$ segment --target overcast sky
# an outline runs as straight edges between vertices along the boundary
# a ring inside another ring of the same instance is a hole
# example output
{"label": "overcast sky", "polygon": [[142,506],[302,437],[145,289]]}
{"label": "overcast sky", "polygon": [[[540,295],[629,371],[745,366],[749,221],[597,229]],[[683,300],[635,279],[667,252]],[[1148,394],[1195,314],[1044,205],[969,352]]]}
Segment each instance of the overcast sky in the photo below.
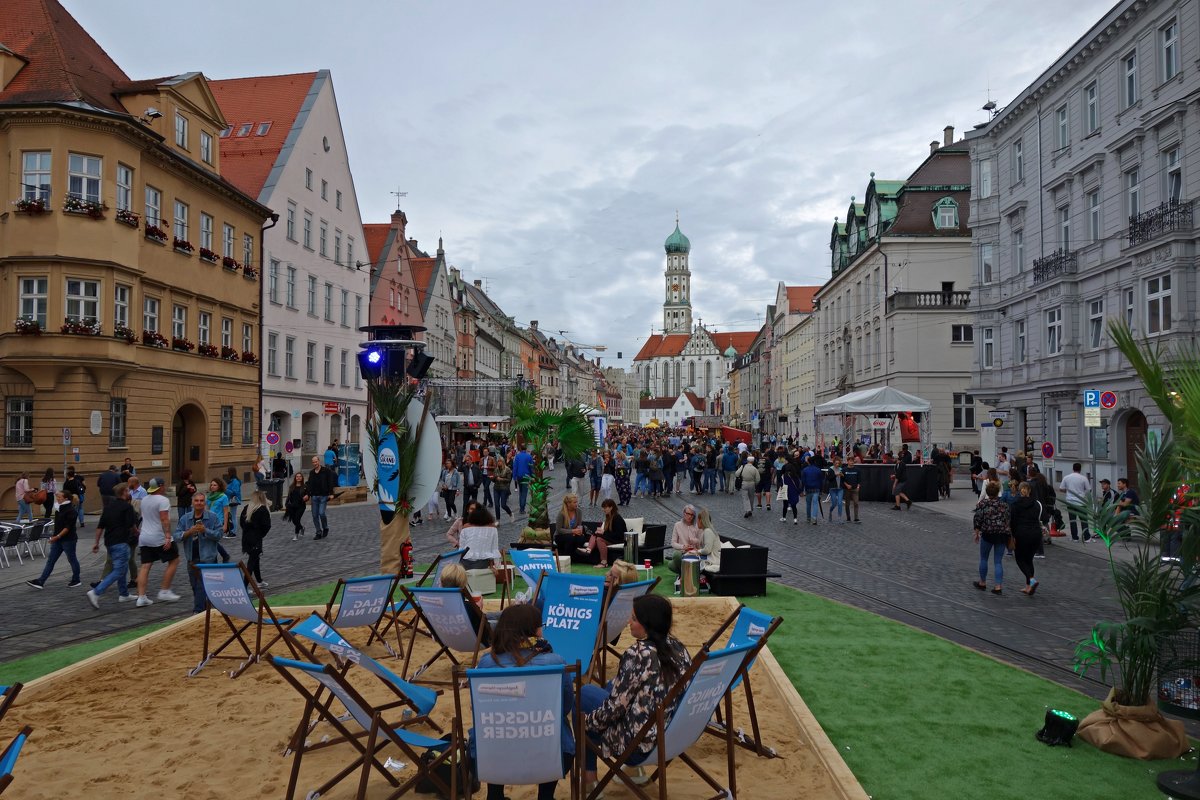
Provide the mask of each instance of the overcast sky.
{"label": "overcast sky", "polygon": [[133,79],[198,70],[215,79],[328,69],[332,72],[364,222],[386,222],[401,189],[411,235],[430,251],[443,234],[448,260],[471,278],[483,278],[491,296],[523,325],[532,319],[576,342],[609,344],[604,364],[628,365],[653,325],[661,327],[665,238],[673,231],[676,209],[691,243],[694,316],[717,330],[757,329],[778,282],[819,285],[829,276],[829,234],[834,216],[844,215],[851,196],[863,197],[872,170],[881,178],[906,178],[949,123],[961,134],[983,119],[987,94],[1004,106],[1112,6],[1111,0],[999,0],[961,4],[915,0],[857,3],[660,1],[348,2],[210,0],[185,9],[147,0],[63,0],[64,4]]}

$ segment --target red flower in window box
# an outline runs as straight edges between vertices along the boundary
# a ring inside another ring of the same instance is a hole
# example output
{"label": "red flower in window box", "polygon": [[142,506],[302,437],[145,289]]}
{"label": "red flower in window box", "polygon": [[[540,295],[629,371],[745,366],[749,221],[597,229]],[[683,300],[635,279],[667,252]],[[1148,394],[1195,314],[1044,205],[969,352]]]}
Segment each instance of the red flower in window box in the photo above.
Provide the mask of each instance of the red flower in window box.
{"label": "red flower in window box", "polygon": [[251,266],[245,265],[242,269],[242,273],[245,278],[251,280],[256,280],[259,274],[257,270]]}
{"label": "red flower in window box", "polygon": [[101,334],[101,327],[97,321],[93,319],[80,319],[71,317],[66,319],[60,329],[61,333],[66,334],[88,336],[96,336]]}
{"label": "red flower in window box", "polygon": [[195,344],[183,337],[173,337],[171,343],[172,349],[179,351],[190,352],[195,349]]}
{"label": "red flower in window box", "polygon": [[199,250],[199,255],[202,260],[212,263],[216,263],[218,260],[218,255],[213,251],[205,247],[201,247]]}
{"label": "red flower in window box", "polygon": [[157,226],[147,222],[145,229],[145,237],[161,243],[165,243],[168,237],[167,233],[162,229]]}
{"label": "red flower in window box", "polygon": [[162,349],[167,349],[169,344],[166,338],[161,334],[155,331],[143,331],[142,336],[142,343],[145,345]]}
{"label": "red flower in window box", "polygon": [[14,327],[15,332],[21,335],[39,335],[43,332],[40,323],[35,319],[28,317],[20,317],[15,320]]}
{"label": "red flower in window box", "polygon": [[173,248],[176,250],[188,253],[194,252],[195,248],[190,242],[173,236]]}
{"label": "red flower in window box", "polygon": [[246,350],[241,355],[241,361],[244,363],[255,365],[259,363],[258,357],[251,351]]}
{"label": "red flower in window box", "polygon": [[115,325],[113,334],[114,338],[122,339],[128,344],[134,344],[137,339],[137,335],[135,331],[127,326],[123,325]]}
{"label": "red flower in window box", "polygon": [[228,256],[222,257],[222,266],[227,270],[235,272],[239,270],[242,266],[233,258]]}
{"label": "red flower in window box", "polygon": [[140,216],[128,209],[117,209],[115,216],[117,221],[130,226],[135,227],[140,223]]}
{"label": "red flower in window box", "polygon": [[33,215],[37,215],[46,212],[48,209],[47,201],[39,197],[32,198],[20,198],[14,201],[13,203],[17,211]]}
{"label": "red flower in window box", "polygon": [[198,353],[203,356],[214,358],[220,357],[220,351],[214,344],[201,344],[198,349]]}
{"label": "red flower in window box", "polygon": [[234,348],[227,346],[222,346],[220,356],[223,360],[234,361],[240,361],[241,359],[239,353]]}

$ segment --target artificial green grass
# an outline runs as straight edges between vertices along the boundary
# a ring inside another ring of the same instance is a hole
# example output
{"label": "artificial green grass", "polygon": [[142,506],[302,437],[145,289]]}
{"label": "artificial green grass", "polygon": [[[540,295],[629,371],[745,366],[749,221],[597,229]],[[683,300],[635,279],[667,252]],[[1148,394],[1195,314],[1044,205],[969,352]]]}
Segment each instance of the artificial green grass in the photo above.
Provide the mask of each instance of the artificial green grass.
{"label": "artificial green grass", "polygon": [[[785,617],[769,644],[772,652],[867,793],[875,800],[976,797],[997,800],[1040,798],[1071,800],[1160,798],[1153,779],[1161,770],[1192,768],[1194,760],[1143,762],[1107,755],[1078,740],[1073,748],[1043,746],[1034,737],[1048,707],[1063,709],[1082,717],[1100,706],[1094,699],[934,636],[879,616],[772,583],[766,597],[744,599],[749,606]],[[84,644],[63,648],[0,665],[0,683],[30,680],[161,627],[152,625]],[[333,583],[270,597],[273,605],[318,605],[328,601]],[[658,593],[672,594],[674,575],[660,566]],[[576,567],[576,572],[598,574],[599,570]]]}

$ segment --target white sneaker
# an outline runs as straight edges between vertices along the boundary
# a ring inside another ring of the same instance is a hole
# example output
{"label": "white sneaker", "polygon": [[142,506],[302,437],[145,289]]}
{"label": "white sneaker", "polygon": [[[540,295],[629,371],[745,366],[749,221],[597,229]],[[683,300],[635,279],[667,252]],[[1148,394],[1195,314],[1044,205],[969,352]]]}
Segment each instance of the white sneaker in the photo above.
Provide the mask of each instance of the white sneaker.
{"label": "white sneaker", "polygon": [[261,588],[267,588],[269,587],[269,583],[265,581],[257,581],[257,585]]}
{"label": "white sneaker", "polygon": [[298,541],[298,536],[294,535],[293,536],[291,539],[292,542],[294,542]]}
{"label": "white sneaker", "polygon": [[154,604],[154,601],[143,595],[137,598],[136,607],[142,607],[149,606]]}
{"label": "white sneaker", "polygon": [[87,600],[95,609],[99,610],[99,597],[94,590],[89,590],[86,594]]}
{"label": "white sneaker", "polygon": [[786,522],[786,516],[781,516],[780,519],[781,522]]}
{"label": "white sneaker", "polygon": [[123,603],[128,602],[136,598],[132,595],[118,595],[118,602]]}
{"label": "white sneaker", "polygon": [[157,599],[161,601],[173,602],[182,598],[180,596],[169,589],[160,589],[157,595]]}
{"label": "white sneaker", "polygon": [[798,525],[798,517],[794,517],[793,520],[793,524]]}

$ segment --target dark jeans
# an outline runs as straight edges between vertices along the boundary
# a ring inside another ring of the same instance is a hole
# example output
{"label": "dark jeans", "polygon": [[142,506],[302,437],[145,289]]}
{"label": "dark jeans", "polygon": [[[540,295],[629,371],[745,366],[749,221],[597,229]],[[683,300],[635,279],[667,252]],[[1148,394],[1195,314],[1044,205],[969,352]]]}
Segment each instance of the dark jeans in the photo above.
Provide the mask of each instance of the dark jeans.
{"label": "dark jeans", "polygon": [[493,495],[495,514],[499,522],[499,513],[501,509],[508,513],[510,517],[513,515],[508,505],[508,501],[511,491],[507,489],[501,489],[493,486]]}
{"label": "dark jeans", "polygon": [[467,485],[463,486],[464,510],[469,503],[478,502],[479,484]]}
{"label": "dark jeans", "polygon": [[1082,536],[1084,541],[1090,540],[1091,534],[1086,519],[1081,515],[1077,515],[1074,511],[1068,510],[1068,515],[1071,538],[1078,540],[1079,536],[1077,524],[1082,527]]}
{"label": "dark jeans", "polygon": [[58,539],[51,542],[47,561],[38,582],[44,584],[52,572],[60,555],[65,554],[72,569],[71,583],[78,582],[80,578],[80,565],[76,555],[77,537]]}
{"label": "dark jeans", "polygon": [[1034,577],[1033,557],[1041,540],[1041,535],[1040,531],[1035,534],[1025,534],[1015,536],[1016,542],[1016,547],[1014,551],[1014,558],[1017,566],[1024,576],[1027,586]]}
{"label": "dark jeans", "polygon": [[455,500],[457,494],[456,490],[446,490],[442,492],[442,498],[446,506],[446,514],[452,516],[456,515],[457,511]]}
{"label": "dark jeans", "polygon": [[120,543],[107,547],[108,553],[112,561],[112,569],[93,590],[97,596],[102,595],[107,588],[115,582],[118,586],[119,594],[123,596],[128,596],[128,585],[126,579],[126,573],[130,556],[130,548],[128,544]]}
{"label": "dark jeans", "polygon": [[262,582],[262,577],[260,569],[260,559],[262,551],[261,548],[245,551],[247,555],[247,568],[258,582]]}
{"label": "dark jeans", "polygon": [[519,489],[519,507],[520,513],[525,513],[527,503],[530,478],[524,478],[518,481]]}
{"label": "dark jeans", "polygon": [[188,570],[189,581],[193,594],[193,613],[197,614],[205,612],[207,601],[199,571],[194,564],[188,563]]}
{"label": "dark jeans", "polygon": [[988,558],[991,553],[994,563],[994,579],[996,586],[1003,583],[1003,560],[1006,548],[1006,543],[989,543],[986,538],[981,537],[979,542],[980,550],[979,573],[981,583],[986,582],[988,571]]}

